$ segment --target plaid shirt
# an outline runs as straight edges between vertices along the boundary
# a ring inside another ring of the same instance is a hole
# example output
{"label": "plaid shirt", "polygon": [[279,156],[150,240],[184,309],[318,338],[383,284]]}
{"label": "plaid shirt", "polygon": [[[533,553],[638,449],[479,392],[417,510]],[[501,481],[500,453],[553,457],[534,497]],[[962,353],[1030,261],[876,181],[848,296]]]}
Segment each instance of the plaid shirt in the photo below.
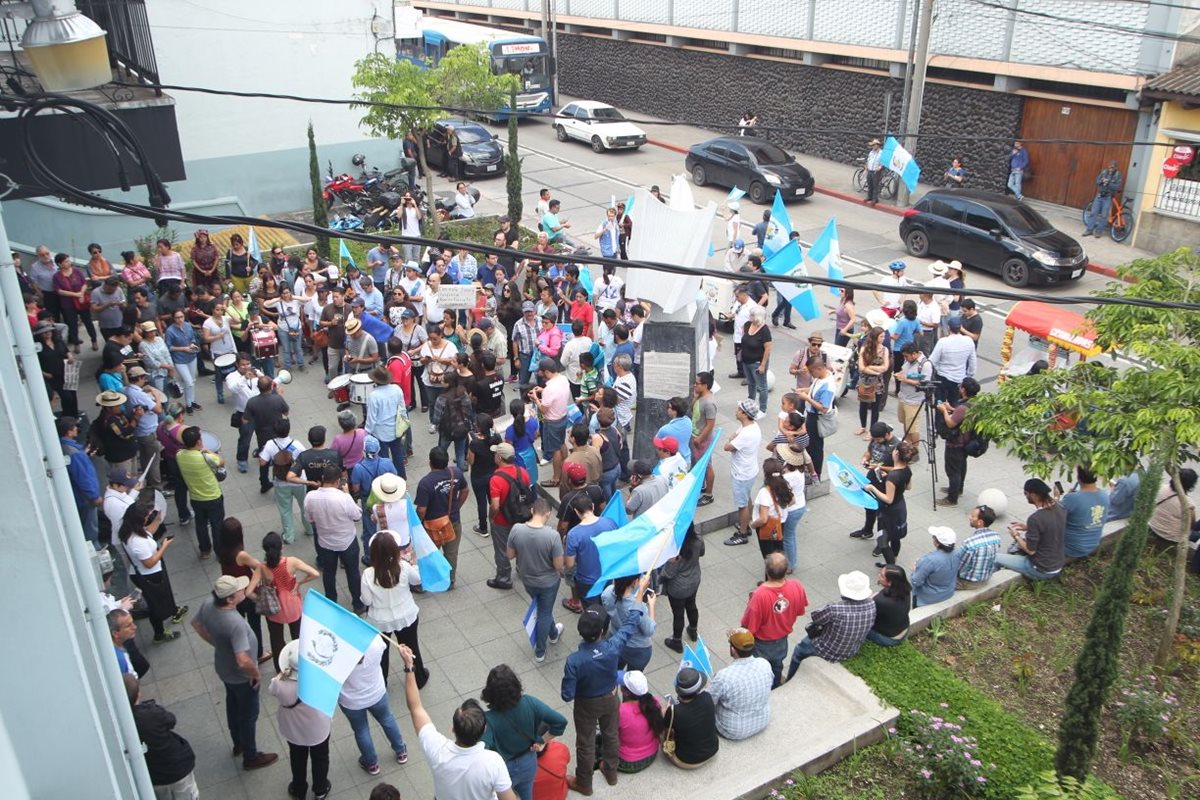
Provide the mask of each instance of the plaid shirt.
{"label": "plaid shirt", "polygon": [[996,557],[999,552],[1001,541],[997,533],[985,528],[977,531],[969,537],[957,548],[959,557],[958,576],[962,581],[979,582],[988,580],[996,569]]}
{"label": "plaid shirt", "polygon": [[537,338],[539,332],[537,322],[531,323],[523,318],[514,323],[512,338],[517,345],[518,352],[522,355],[527,355],[532,353],[537,345]]}
{"label": "plaid shirt", "polygon": [[761,657],[736,658],[715,675],[709,689],[716,705],[716,727],[721,736],[733,740],[745,739],[758,733],[766,727],[770,718],[769,700],[773,677],[770,663]]}
{"label": "plaid shirt", "polygon": [[875,616],[875,607],[872,597],[864,600],[854,601],[843,598],[811,613],[812,622],[826,626],[823,633],[812,641],[816,654],[828,661],[835,662],[844,661],[856,655],[874,624]]}

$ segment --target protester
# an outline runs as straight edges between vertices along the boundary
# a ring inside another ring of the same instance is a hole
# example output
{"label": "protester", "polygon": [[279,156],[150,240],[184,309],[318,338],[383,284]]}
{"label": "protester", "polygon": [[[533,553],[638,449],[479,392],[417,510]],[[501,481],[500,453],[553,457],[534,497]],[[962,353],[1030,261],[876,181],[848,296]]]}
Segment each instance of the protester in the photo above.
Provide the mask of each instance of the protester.
{"label": "protester", "polygon": [[659,573],[659,591],[668,597],[672,613],[672,635],[664,640],[664,645],[678,653],[683,653],[682,637],[686,618],[688,638],[693,642],[697,641],[699,615],[696,598],[701,580],[701,569],[699,560],[705,553],[704,539],[699,536],[693,524],[689,526],[677,555],[667,560]]}
{"label": "protester", "polygon": [[957,540],[953,528],[941,526],[933,526],[928,529],[935,548],[917,560],[911,580],[914,607],[934,604],[950,598],[954,595],[957,573],[958,557],[955,552]]}
{"label": "protester", "polygon": [[793,652],[787,676],[788,682],[793,678],[803,659],[815,655],[832,662],[844,661],[856,655],[874,625],[875,613],[869,578],[859,570],[839,575],[838,582],[840,600],[813,611],[807,634],[796,646]]}
{"label": "protester", "polygon": [[[390,708],[381,660],[386,650],[392,646],[381,637],[375,637],[342,685],[338,704],[350,724],[360,754],[358,760],[359,766],[371,776],[381,773],[376,750],[369,727],[368,714],[373,717],[383,730],[398,764],[404,765],[408,760],[408,752],[397,722]],[[405,666],[406,672],[414,667],[406,660]]]}
{"label": "protester", "polygon": [[[690,441],[691,458],[692,464],[700,459],[707,450],[714,432],[717,413],[717,406],[712,391],[714,383],[714,373],[711,370],[697,373],[693,386],[694,399],[691,412],[692,426]],[[702,490],[698,505],[703,506],[713,502],[713,488],[715,477],[714,467],[710,459],[704,476]]]}
{"label": "protester", "polygon": [[200,797],[194,774],[196,758],[190,743],[175,731],[176,716],[151,699],[142,701],[137,677],[126,674],[123,679],[138,735],[145,749],[144,756],[147,769],[156,797],[171,800],[189,800]]}
{"label": "protester", "polygon": [[634,575],[615,579],[601,594],[601,602],[610,619],[612,626],[618,630],[634,608],[640,612],[634,633],[629,636],[621,651],[617,666],[621,669],[645,670],[653,653],[652,637],[656,629],[655,606],[657,594],[653,593],[643,602],[633,598],[640,575]]}
{"label": "protester", "polygon": [[661,707],[656,699],[649,691],[648,681],[641,671],[619,671],[618,677],[621,700],[619,715],[619,772],[630,774],[642,771],[653,763],[658,754],[659,742],[665,731]]}
{"label": "protester", "polygon": [[762,433],[756,421],[764,415],[756,402],[751,399],[739,401],[735,417],[741,426],[723,449],[732,454],[730,461],[733,502],[738,514],[734,532],[723,544],[731,546],[741,545],[748,542],[750,537],[751,505],[751,492],[758,470],[757,456],[762,442]]}
{"label": "protester", "polygon": [[609,518],[596,516],[593,499],[585,493],[579,493],[572,501],[572,506],[581,521],[569,530],[564,545],[564,566],[568,569],[575,568],[574,579],[575,597],[563,601],[564,607],[577,614],[584,606],[601,604],[599,597],[591,597],[593,587],[601,576],[600,555],[593,539],[599,534],[617,529],[617,524]]}
{"label": "protester", "polygon": [[[1149,521],[1150,530],[1155,534],[1154,542],[1161,545],[1168,546],[1181,543],[1184,536],[1180,528],[1185,516],[1184,508],[1176,494],[1172,479],[1168,475],[1156,496],[1154,511]],[[1185,495],[1190,494],[1197,484],[1197,472],[1191,468],[1186,467],[1179,470],[1179,481]],[[1189,524],[1194,525],[1196,518],[1195,504],[1190,498],[1186,498],[1186,517]]]}
{"label": "protester", "polygon": [[771,666],[774,678],[772,688],[777,688],[781,683],[783,664],[788,652],[788,637],[792,631],[796,620],[805,613],[808,601],[804,588],[799,581],[787,578],[788,564],[786,557],[779,553],[773,553],[764,559],[764,581],[751,593],[739,624],[751,633],[755,640],[755,655],[765,659]]}
{"label": "protester", "polygon": [[302,601],[299,591],[299,586],[319,578],[321,573],[298,557],[282,555],[283,541],[279,533],[272,531],[263,536],[262,544],[264,559],[259,565],[260,574],[259,579],[260,586],[273,586],[279,603],[279,611],[266,616],[269,637],[275,670],[280,672],[280,653],[284,646],[284,627],[288,629],[292,642],[296,642],[300,635],[300,621],[302,614]]}
{"label": "protester", "polygon": [[447,451],[439,447],[431,448],[428,459],[429,472],[420,479],[413,503],[418,516],[436,546],[440,547],[451,567],[450,581],[453,588],[457,575],[458,555],[462,537],[461,518],[461,509],[470,491],[469,484],[461,470],[450,463]]}
{"label": "protester", "polygon": [[[902,540],[907,534],[907,509],[905,493],[911,486],[912,472],[909,465],[917,455],[915,446],[902,441],[892,450],[892,467],[879,467],[875,470],[882,478],[882,488],[874,484],[864,485],[864,491],[879,501],[879,515],[880,533],[873,555],[883,555],[886,564],[894,564],[900,549]],[[880,568],[885,564],[877,563]]]}
{"label": "protester", "polygon": [[909,610],[912,603],[912,589],[904,569],[898,565],[889,565],[880,569],[878,581],[883,590],[874,594],[875,618],[872,628],[867,635],[867,640],[884,647],[898,646],[906,638],[910,622]]}
{"label": "protester", "polygon": [[805,404],[806,416],[805,428],[810,438],[807,450],[812,460],[815,470],[819,477],[824,463],[824,440],[819,423],[819,418],[830,413],[835,400],[833,383],[827,363],[823,357],[810,357],[806,365],[813,378],[813,382],[809,389],[800,389],[796,393]]}
{"label": "protester", "polygon": [[996,562],[999,567],[1014,570],[1034,580],[1052,579],[1060,573],[1064,563],[1064,540],[1067,512],[1052,496],[1051,488],[1042,479],[1032,478],[1025,482],[1023,489],[1026,500],[1036,508],[1024,523],[1017,521],[1009,524],[1009,532],[1013,540],[1015,552],[997,554]]}
{"label": "protester", "polygon": [[721,736],[733,740],[746,739],[764,730],[770,719],[770,696],[773,686],[773,672],[770,663],[755,654],[755,638],[746,628],[737,628],[728,633],[730,664],[715,674],[709,690],[715,705],[717,731]]}
{"label": "protester", "polygon": [[688,666],[678,671],[675,680],[676,698],[668,706],[664,714],[666,728],[663,739],[663,752],[672,763],[683,769],[695,769],[709,762],[719,751],[719,738],[716,723],[716,711],[713,696],[704,691],[708,679],[702,672]]}
{"label": "protester", "polygon": [[356,523],[361,519],[362,510],[351,498],[340,467],[329,465],[324,468],[320,488],[305,496],[304,513],[314,529],[318,566],[321,571],[325,596],[336,603],[337,599],[336,577],[339,562],[344,570],[355,613],[366,611],[361,599],[359,552]]}
{"label": "protester", "polygon": [[996,561],[1001,542],[999,535],[990,529],[996,517],[995,511],[986,505],[978,505],[968,513],[968,525],[974,532],[965,539],[957,549],[958,568],[957,573],[959,590],[979,587],[990,578],[997,568]]}
{"label": "protester", "polygon": [[965,378],[957,389],[957,399],[955,404],[947,400],[939,403],[936,409],[943,423],[945,443],[943,463],[948,484],[945,496],[937,501],[937,507],[955,507],[962,493],[967,469],[967,457],[965,448],[968,438],[967,434],[962,428],[972,400],[981,390],[980,384],[973,378]]}
{"label": "protester", "polygon": [[[377,532],[369,542],[370,564],[363,572],[361,582],[361,596],[367,609],[364,618],[380,631],[386,639],[392,639],[409,647],[413,652],[418,686],[423,687],[429,678],[429,670],[424,666],[418,638],[419,608],[412,597],[413,587],[421,587],[421,575],[414,561],[411,546],[402,547],[393,531],[384,529]],[[385,684],[389,675],[390,646],[383,651],[380,664]]]}
{"label": "protester", "polygon": [[245,577],[249,579],[245,597],[235,609],[247,622],[254,633],[257,644],[256,652],[259,665],[272,658],[272,653],[268,651],[264,653],[262,637],[261,620],[256,603],[257,591],[261,577],[260,562],[245,550],[242,523],[235,517],[227,517],[222,524],[220,543],[216,549],[216,555],[222,574],[234,577]]}
{"label": "protester", "polygon": [[1091,555],[1099,545],[1108,505],[1108,491],[1097,487],[1097,475],[1088,467],[1081,465],[1076,468],[1077,489],[1066,494],[1056,491],[1057,500],[1067,512],[1064,551],[1067,558],[1079,558]]}
{"label": "protester", "polygon": [[533,785],[538,769],[538,756],[551,741],[564,733],[567,723],[566,718],[539,699],[524,693],[521,681],[508,665],[501,664],[490,670],[480,697],[487,705],[483,742],[486,749],[499,753],[504,760],[512,785],[512,790],[520,800],[533,800]]}
{"label": "protester", "polygon": [[176,640],[181,636],[179,631],[166,632],[163,622],[169,618],[176,625],[180,624],[189,611],[188,606],[180,606],[176,603],[164,558],[166,552],[174,540],[174,536],[164,536],[160,544],[154,538],[162,523],[162,516],[155,510],[143,516],[137,508],[126,514],[118,532],[118,537],[128,562],[130,580],[142,593],[148,608],[148,616],[154,632],[153,643],[160,644]]}
{"label": "protester", "polygon": [[288,795],[293,798],[306,798],[309,785],[307,778],[308,764],[311,758],[312,785],[314,800],[324,800],[332,789],[328,779],[331,718],[300,700],[298,679],[300,643],[294,639],[284,647],[280,657],[282,668],[269,684],[268,692],[279,700],[279,709],[276,718],[280,733],[289,746],[289,758],[293,777],[287,788]]}
{"label": "protester", "polygon": [[513,524],[508,537],[507,555],[510,560],[515,559],[518,573],[526,592],[536,604],[535,612],[536,618],[533,648],[535,661],[541,664],[545,659],[547,643],[554,644],[560,640],[564,627],[562,623],[554,623],[553,612],[564,568],[563,541],[556,530],[547,524],[550,513],[549,503],[540,496],[533,502],[529,522]]}
{"label": "protester", "polygon": [[669,490],[667,480],[662,476],[654,473],[654,467],[650,461],[638,459],[630,464],[630,482],[631,492],[625,503],[626,512],[631,519],[640,516],[666,495]]}
{"label": "protester", "polygon": [[192,426],[184,429],[180,435],[182,446],[175,458],[178,470],[187,488],[195,522],[195,533],[199,550],[199,556],[202,560],[210,557],[214,546],[220,544],[220,527],[225,517],[224,496],[216,472],[224,467],[224,460],[220,455],[206,449],[199,427]]}
{"label": "protester", "polygon": [[780,460],[772,458],[763,462],[764,484],[755,497],[754,504],[755,513],[750,525],[756,532],[761,554],[764,558],[771,553],[782,550],[784,521],[794,500],[793,490],[783,473],[783,464]]}

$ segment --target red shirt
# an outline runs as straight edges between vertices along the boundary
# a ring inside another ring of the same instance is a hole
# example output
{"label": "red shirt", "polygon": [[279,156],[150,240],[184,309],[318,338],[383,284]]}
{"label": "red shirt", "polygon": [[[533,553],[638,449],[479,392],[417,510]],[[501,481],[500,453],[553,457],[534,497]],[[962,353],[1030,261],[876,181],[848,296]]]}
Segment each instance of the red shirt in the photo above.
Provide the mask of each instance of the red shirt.
{"label": "red shirt", "polygon": [[572,321],[579,320],[583,323],[583,330],[582,335],[591,338],[592,336],[592,325],[595,313],[594,307],[586,300],[580,300],[578,301],[573,301],[570,305],[569,317]]}
{"label": "red shirt", "polygon": [[789,579],[780,587],[761,585],[752,593],[740,623],[758,639],[770,641],[785,638],[791,633],[796,619],[805,613],[808,601],[804,588],[799,582],[793,579]]}
{"label": "red shirt", "polygon": [[504,515],[503,508],[512,485],[509,480],[498,476],[503,473],[515,479],[519,478],[527,484],[531,481],[528,474],[524,468],[514,464],[508,464],[497,468],[489,480],[489,498],[498,500],[499,506],[493,517],[493,522],[498,525],[507,526],[512,524]]}

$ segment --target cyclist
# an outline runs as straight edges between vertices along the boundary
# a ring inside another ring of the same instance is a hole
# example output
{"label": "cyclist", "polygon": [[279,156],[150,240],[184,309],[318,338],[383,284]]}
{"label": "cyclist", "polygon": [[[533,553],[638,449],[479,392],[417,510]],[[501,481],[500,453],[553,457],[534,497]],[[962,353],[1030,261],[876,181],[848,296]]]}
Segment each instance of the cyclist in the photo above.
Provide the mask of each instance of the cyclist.
{"label": "cyclist", "polygon": [[1085,231],[1084,236],[1092,235],[1098,238],[1102,237],[1107,227],[1108,213],[1111,203],[1111,197],[1115,195],[1120,191],[1122,183],[1122,177],[1115,160],[1110,160],[1106,168],[1099,173],[1095,179],[1097,193],[1089,205],[1089,211],[1085,218]]}

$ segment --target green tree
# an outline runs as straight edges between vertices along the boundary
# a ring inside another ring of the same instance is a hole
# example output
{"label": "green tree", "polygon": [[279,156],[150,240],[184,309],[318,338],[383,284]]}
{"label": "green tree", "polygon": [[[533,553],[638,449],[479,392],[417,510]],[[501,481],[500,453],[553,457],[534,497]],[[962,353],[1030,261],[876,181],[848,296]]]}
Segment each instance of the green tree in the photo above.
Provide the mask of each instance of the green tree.
{"label": "green tree", "polygon": [[[1172,477],[1180,503],[1187,504],[1177,478],[1181,464],[1194,456],[1200,439],[1200,324],[1200,315],[1189,311],[1113,304],[1098,306],[1088,313],[1100,346],[1139,360],[1138,364],[1121,369],[1092,362],[1075,364],[1074,368],[1015,378],[1002,384],[998,392],[978,397],[969,416],[971,427],[1008,449],[1032,474],[1047,477],[1085,463],[1103,477],[1126,475],[1148,461],[1131,517],[1095,603],[1060,726],[1056,768],[1059,775],[1085,780],[1098,742],[1100,713],[1117,674],[1119,654],[1137,560],[1148,536],[1148,524],[1165,470]],[[1111,282],[1098,296],[1195,303],[1200,299],[1196,281],[1200,259],[1183,249],[1160,257],[1135,261],[1119,270],[1120,276],[1134,282]],[[1169,649],[1182,599],[1184,571],[1179,571],[1163,643]],[[1186,528],[1181,546],[1186,560]]]}
{"label": "green tree", "polygon": [[[399,141],[412,132],[416,137],[421,168],[426,177],[426,195],[432,212],[434,201],[432,174],[427,165],[423,134],[444,114],[437,109],[434,90],[436,81],[434,73],[420,68],[410,62],[397,60],[380,53],[373,53],[356,62],[352,83],[356,90],[355,94],[356,106],[365,110],[359,123],[375,136]],[[429,226],[427,236],[436,237],[439,231],[439,221],[433,212],[427,215]]]}
{"label": "green tree", "polygon": [[[307,128],[310,180],[312,191],[313,224],[323,229],[329,229],[328,210],[323,195],[323,183],[321,178],[313,125],[310,120]],[[317,237],[315,245],[320,256],[326,259],[331,258],[330,237],[322,235]]]}
{"label": "green tree", "polygon": [[[510,113],[508,121],[508,148],[505,156],[506,174],[506,187],[508,198],[508,216],[515,230],[519,230],[518,226],[523,215],[522,184],[522,160],[519,155],[518,146],[518,129],[519,117],[514,113]],[[515,82],[509,87],[509,109],[517,108],[517,87]]]}

